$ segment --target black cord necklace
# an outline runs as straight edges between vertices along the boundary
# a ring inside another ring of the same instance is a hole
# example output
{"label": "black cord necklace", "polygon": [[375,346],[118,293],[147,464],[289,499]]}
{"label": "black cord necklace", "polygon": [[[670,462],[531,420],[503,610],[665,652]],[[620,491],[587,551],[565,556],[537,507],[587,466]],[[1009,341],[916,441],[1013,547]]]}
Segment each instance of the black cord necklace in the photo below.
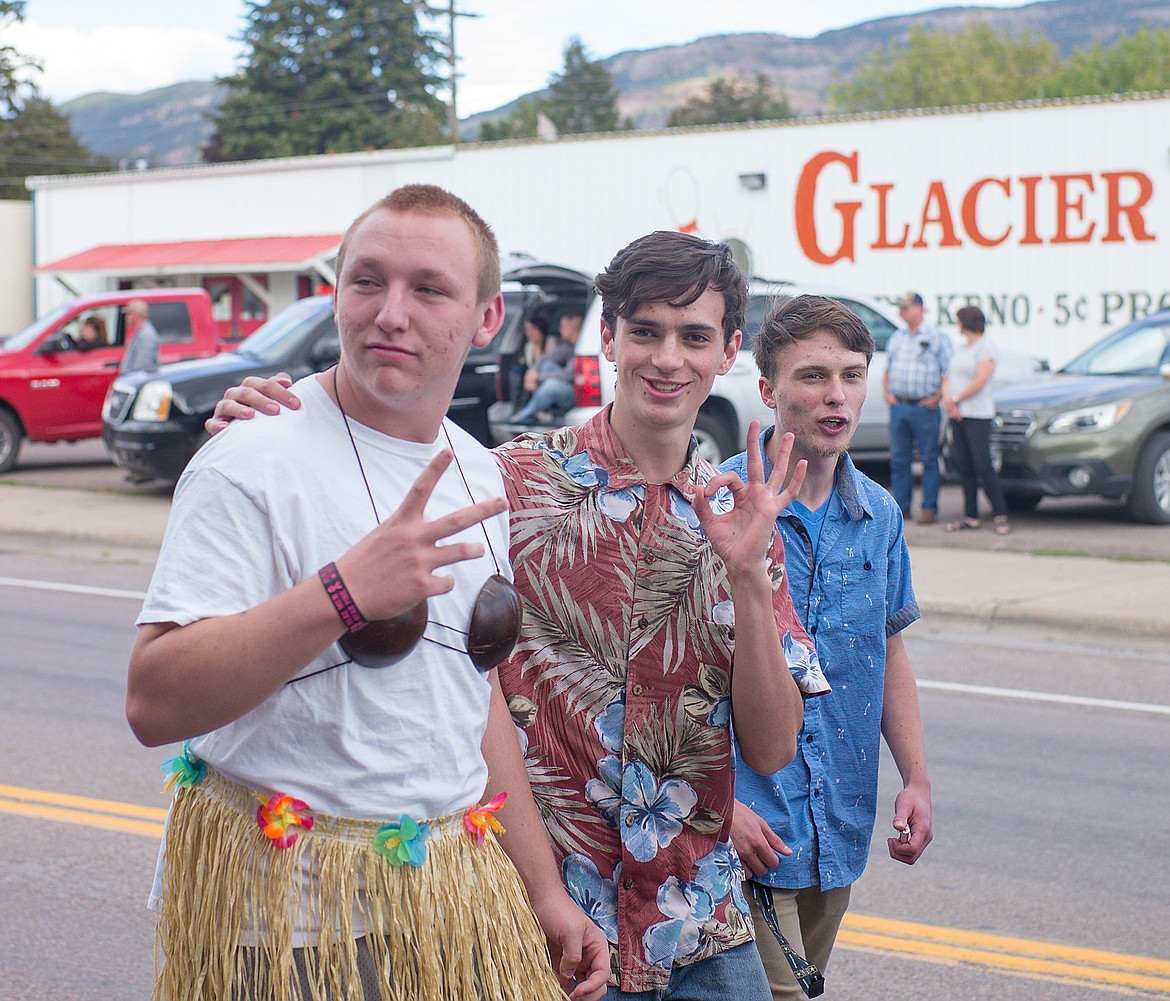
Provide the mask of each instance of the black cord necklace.
{"label": "black cord necklace", "polygon": [[[352,430],[340,396],[337,373],[339,366],[333,368],[333,388],[339,410],[356,459],[361,477],[376,520],[379,525],[381,520]],[[444,419],[441,423],[441,429],[446,439],[460,477],[470,501],[474,504],[476,500],[462,467],[456,450],[451,438]],[[500,573],[500,565],[486,527],[481,520],[480,526],[497,572]]]}
{"label": "black cord necklace", "polygon": [[[480,526],[497,572],[485,582],[476,600],[470,625],[466,632],[437,621],[432,624],[466,636],[466,648],[452,645],[435,639],[429,641],[454,651],[468,654],[475,665],[485,671],[493,667],[511,652],[519,634],[522,617],[522,601],[512,585],[503,575],[486,527],[481,520]],[[402,658],[423,636],[429,621],[428,603],[425,598],[413,608],[390,619],[372,621],[359,630],[345,633],[338,642],[344,652],[357,663],[370,667],[387,666]],[[380,525],[381,519],[341,397],[336,367],[333,372],[334,393],[376,521]],[[476,501],[445,423],[441,425],[461,480],[473,505]]]}

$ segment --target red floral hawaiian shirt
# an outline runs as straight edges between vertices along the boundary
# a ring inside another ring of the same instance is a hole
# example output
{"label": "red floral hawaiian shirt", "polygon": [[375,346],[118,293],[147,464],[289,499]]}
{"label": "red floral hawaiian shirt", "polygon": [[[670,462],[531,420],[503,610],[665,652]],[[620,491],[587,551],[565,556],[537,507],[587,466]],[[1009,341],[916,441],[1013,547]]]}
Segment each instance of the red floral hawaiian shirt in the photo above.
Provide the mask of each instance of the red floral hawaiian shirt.
{"label": "red floral hawaiian shirt", "polygon": [[[752,926],[740,888],[743,872],[730,840],[733,800],[730,687],[735,621],[725,569],[702,534],[690,503],[696,488],[718,472],[693,450],[685,468],[668,484],[647,483],[610,429],[607,409],[580,427],[524,437],[497,449],[510,503],[512,561],[516,585],[524,599],[524,632],[513,656],[498,671],[520,737],[532,788],[571,896],[607,935],[611,951],[611,983],[629,992],[665,989],[672,971],[753,939]],[[775,613],[791,669],[816,665],[816,652],[794,612],[784,573],[782,541],[774,537],[771,555]]]}

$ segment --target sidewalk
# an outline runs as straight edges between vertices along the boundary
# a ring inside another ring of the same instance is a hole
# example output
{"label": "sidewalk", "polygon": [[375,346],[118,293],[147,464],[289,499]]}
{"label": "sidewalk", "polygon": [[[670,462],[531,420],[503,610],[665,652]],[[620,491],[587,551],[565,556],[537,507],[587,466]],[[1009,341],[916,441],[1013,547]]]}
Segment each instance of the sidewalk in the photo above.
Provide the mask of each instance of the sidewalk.
{"label": "sidewalk", "polygon": [[[1009,625],[1038,627],[1057,631],[1071,639],[1107,641],[1109,637],[1170,641],[1170,563],[1067,556],[1035,556],[1025,553],[911,544],[915,588],[926,625],[949,621],[982,631]],[[51,536],[156,550],[163,536],[170,505],[169,497],[0,484],[0,537],[7,534]]]}

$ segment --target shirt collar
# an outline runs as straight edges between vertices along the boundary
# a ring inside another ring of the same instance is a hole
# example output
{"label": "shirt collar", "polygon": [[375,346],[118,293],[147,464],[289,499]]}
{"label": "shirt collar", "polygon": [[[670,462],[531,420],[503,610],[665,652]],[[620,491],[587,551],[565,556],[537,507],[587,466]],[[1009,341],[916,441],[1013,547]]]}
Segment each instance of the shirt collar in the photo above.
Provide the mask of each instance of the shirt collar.
{"label": "shirt collar", "polygon": [[[581,426],[579,440],[588,453],[592,463],[606,470],[609,477],[608,489],[616,490],[645,485],[647,481],[613,430],[610,421],[611,403]],[[716,472],[712,466],[701,458],[697,450],[697,441],[692,435],[685,466],[667,482],[684,496],[688,503],[693,503],[698,486],[707,482]]]}
{"label": "shirt collar", "polygon": [[[860,475],[847,452],[839,457],[835,471],[835,480],[834,489],[840,498],[845,511],[850,520],[857,521],[865,517],[873,518],[873,512],[864,493],[860,488]],[[760,448],[764,463],[764,474],[765,478],[771,475],[773,468],[766,446],[776,431],[776,425],[771,425],[760,434]],[[786,507],[784,514],[790,512]]]}

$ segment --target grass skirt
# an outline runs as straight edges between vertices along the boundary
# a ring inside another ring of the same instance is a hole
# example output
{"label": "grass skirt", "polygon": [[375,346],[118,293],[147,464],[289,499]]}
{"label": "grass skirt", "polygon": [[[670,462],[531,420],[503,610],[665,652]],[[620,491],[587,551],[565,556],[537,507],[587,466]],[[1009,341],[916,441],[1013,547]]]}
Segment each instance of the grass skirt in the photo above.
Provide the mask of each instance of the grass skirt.
{"label": "grass skirt", "polygon": [[159,963],[153,999],[162,1001],[370,1001],[362,990],[356,939],[364,937],[362,963],[374,962],[380,1001],[444,1001],[450,999],[499,999],[505,1001],[563,1001],[564,996],[551,969],[546,943],[516,871],[490,831],[481,846],[463,827],[462,812],[432,821],[423,865],[393,865],[371,847],[381,823],[315,815],[312,830],[299,830],[295,844],[280,850],[256,822],[259,797],[210,770],[205,779],[178,792],[168,824],[161,908],[157,930]]}

